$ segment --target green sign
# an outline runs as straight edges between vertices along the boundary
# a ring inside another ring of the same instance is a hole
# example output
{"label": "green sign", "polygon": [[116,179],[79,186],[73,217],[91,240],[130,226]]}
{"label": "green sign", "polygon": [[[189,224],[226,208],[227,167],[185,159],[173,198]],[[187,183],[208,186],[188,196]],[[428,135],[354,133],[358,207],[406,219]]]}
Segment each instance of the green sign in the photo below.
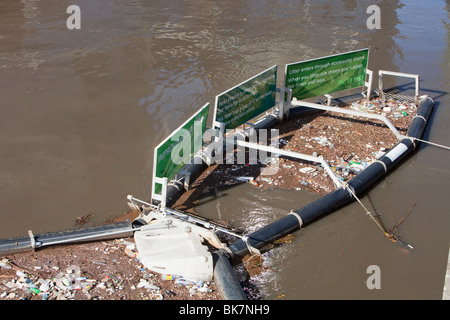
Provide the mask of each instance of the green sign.
{"label": "green sign", "polygon": [[369,48],[356,51],[296,63],[286,65],[286,73],[285,87],[292,89],[292,96],[298,99],[304,99],[363,86],[365,83],[367,66],[368,62]]}
{"label": "green sign", "polygon": [[277,65],[270,68],[240,84],[217,96],[216,96],[214,120],[215,120],[214,126],[218,126],[218,122],[225,123],[225,129],[233,129],[243,124],[249,120],[257,116],[275,105],[276,93],[276,87]]}
{"label": "green sign", "polygon": [[[192,159],[193,155],[201,149],[203,142],[203,135],[206,129],[206,125],[209,109],[209,103],[207,103],[197,112],[177,129],[168,137],[157,146],[154,150],[153,177],[158,177],[160,178],[167,177],[169,181],[172,180],[181,168]],[[162,186],[153,180],[152,184],[153,194],[160,193]]]}

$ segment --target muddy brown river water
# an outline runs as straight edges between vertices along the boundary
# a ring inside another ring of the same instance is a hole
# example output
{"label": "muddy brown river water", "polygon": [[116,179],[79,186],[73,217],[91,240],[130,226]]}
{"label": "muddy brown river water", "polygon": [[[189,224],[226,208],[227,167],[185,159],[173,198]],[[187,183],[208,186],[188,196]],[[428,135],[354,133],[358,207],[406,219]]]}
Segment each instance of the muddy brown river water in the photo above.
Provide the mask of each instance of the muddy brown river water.
{"label": "muddy brown river water", "polygon": [[[66,25],[68,2],[40,0],[2,1],[0,8],[0,238],[25,235],[29,229],[36,233],[72,228],[78,217],[92,214],[90,224],[100,223],[127,210],[126,195],[148,200],[151,191],[153,148],[196,111],[207,102],[213,103],[216,95],[276,64],[281,80],[285,64],[370,47],[369,69],[376,71],[382,69],[419,74],[421,92],[435,99],[435,109],[424,139],[449,146],[450,65],[450,2],[441,0],[429,1],[410,0],[376,1],[381,10],[381,29],[368,29],[366,22],[370,15],[365,11],[374,1],[341,0],[337,1],[258,1],[254,0],[196,1],[76,1],[81,11],[81,30],[69,30]],[[414,246],[413,250],[386,240],[358,203],[351,204],[296,233],[292,241],[265,254],[265,271],[252,279],[255,289],[254,297],[268,299],[441,299],[449,249],[450,166],[449,151],[423,144],[419,150],[369,192],[369,197],[387,227],[392,226],[415,204],[414,209],[400,228],[403,239]],[[280,190],[261,190],[243,183],[199,206],[196,210],[209,218],[227,220],[237,227],[253,231],[318,198],[314,193]],[[379,266],[381,289],[368,289],[369,266]],[[412,81],[388,79],[388,86],[404,85],[411,94]]]}

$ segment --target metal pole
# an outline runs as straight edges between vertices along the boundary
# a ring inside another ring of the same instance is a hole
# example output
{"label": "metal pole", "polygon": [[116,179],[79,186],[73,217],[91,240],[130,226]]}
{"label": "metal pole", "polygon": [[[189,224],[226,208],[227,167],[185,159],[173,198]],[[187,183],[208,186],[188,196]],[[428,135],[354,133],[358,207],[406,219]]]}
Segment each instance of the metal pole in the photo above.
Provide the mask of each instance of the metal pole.
{"label": "metal pole", "polygon": [[378,114],[364,112],[360,111],[344,109],[340,108],[325,106],[313,103],[302,101],[293,100],[292,105],[305,107],[317,109],[334,112],[339,113],[348,114],[363,117],[375,119],[383,121],[395,135],[399,141],[400,140],[405,137],[401,134],[396,128],[385,116]]}
{"label": "metal pole", "polygon": [[[265,151],[290,157],[294,158],[301,159],[313,162],[319,162],[324,168],[330,176],[334,183],[337,189],[343,185],[343,184],[336,176],[331,168],[326,161],[322,158],[296,152],[272,147],[264,145],[252,143],[240,140],[235,140],[236,144],[240,146],[245,147],[252,148]],[[228,143],[234,143],[234,140],[227,140]]]}
{"label": "metal pole", "polygon": [[[217,230],[239,238],[245,241],[246,237],[238,234],[218,225],[213,222],[200,219],[184,213],[179,212],[173,209],[167,207],[161,212],[164,217],[168,214],[181,220],[192,223],[197,223],[202,225],[208,229]],[[133,196],[129,195],[128,198],[131,201],[136,201],[141,203],[151,208],[156,211],[161,211],[159,207],[157,206],[133,197]]]}

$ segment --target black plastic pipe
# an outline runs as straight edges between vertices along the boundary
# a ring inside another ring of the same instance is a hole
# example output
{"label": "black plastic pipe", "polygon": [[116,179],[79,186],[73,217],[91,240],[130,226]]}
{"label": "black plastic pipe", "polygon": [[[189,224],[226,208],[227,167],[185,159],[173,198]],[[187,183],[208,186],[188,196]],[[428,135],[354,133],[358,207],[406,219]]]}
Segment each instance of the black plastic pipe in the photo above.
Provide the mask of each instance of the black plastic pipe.
{"label": "black plastic pipe", "polygon": [[29,251],[43,247],[53,245],[85,242],[119,238],[122,237],[129,237],[133,235],[132,225],[130,220],[127,221],[109,224],[93,227],[67,230],[33,235],[32,233],[27,236],[3,239],[0,240],[0,256],[8,254]]}
{"label": "black plastic pipe", "polygon": [[245,294],[236,275],[228,257],[224,255],[220,252],[215,252],[212,254],[214,263],[214,280],[219,293],[224,300],[245,300],[247,299]]}
{"label": "black plastic pipe", "polygon": [[[167,185],[166,206],[171,207],[181,196],[185,191],[184,184],[185,174],[179,172],[178,177],[178,182],[173,182],[175,183]],[[190,163],[184,166],[181,171],[190,174],[190,181],[194,181],[207,167],[207,166],[203,161],[198,164],[194,163],[193,158]]]}
{"label": "black plastic pipe", "polygon": [[[354,200],[352,193],[343,187],[336,190],[268,225],[254,232],[248,236],[248,244],[253,247],[259,249],[272,242],[335,211]],[[416,115],[411,123],[410,127],[407,132],[408,138],[403,139],[378,160],[370,165],[348,182],[348,186],[353,192],[357,196],[363,195],[371,188],[393,168],[415,150],[418,141],[414,142],[414,138],[420,138],[425,131],[427,122],[431,114],[434,104],[433,100],[427,97],[421,100]],[[242,240],[237,240],[228,246],[227,250],[223,250],[224,254],[228,254],[231,259],[240,258],[249,253],[247,244]]]}

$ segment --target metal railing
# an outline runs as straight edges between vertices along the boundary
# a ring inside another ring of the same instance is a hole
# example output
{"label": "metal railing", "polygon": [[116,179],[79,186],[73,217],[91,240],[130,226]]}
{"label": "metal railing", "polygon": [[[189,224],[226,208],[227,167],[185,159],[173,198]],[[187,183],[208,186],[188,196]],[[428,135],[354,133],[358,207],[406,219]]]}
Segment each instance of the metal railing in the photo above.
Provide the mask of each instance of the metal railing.
{"label": "metal railing", "polygon": [[415,79],[415,102],[417,106],[419,102],[420,92],[420,88],[419,84],[420,80],[420,76],[416,74],[397,72],[385,70],[379,70],[378,74],[379,84],[379,89],[381,93],[381,97],[384,98],[383,87],[383,75],[388,75],[392,76],[401,77],[411,78]]}

